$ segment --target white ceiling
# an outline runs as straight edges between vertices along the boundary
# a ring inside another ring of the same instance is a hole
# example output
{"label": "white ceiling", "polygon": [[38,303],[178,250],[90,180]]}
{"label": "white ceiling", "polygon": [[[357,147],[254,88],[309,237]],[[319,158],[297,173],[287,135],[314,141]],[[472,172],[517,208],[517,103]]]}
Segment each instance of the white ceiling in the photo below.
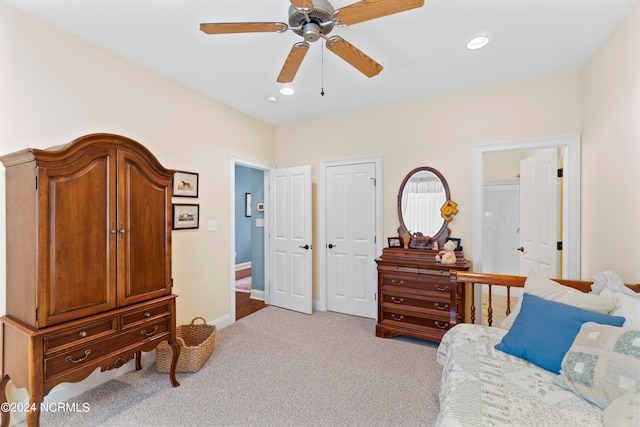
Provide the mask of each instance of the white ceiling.
{"label": "white ceiling", "polygon": [[[12,5],[257,118],[275,125],[280,125],[405,101],[492,84],[579,69],[638,0],[427,0],[421,8],[333,30],[330,34],[341,36],[385,67],[377,77],[367,78],[324,47],[321,41],[313,43],[291,86],[296,90],[295,96],[285,97],[278,93],[283,86],[276,79],[292,45],[302,39],[292,32],[221,35],[206,35],[199,30],[199,24],[205,22],[288,22],[289,0],[2,0]],[[477,35],[488,35],[492,40],[486,48],[475,51],[466,50],[467,41]],[[330,0],[336,9],[351,4],[355,0]],[[279,99],[275,103],[267,100],[271,95]]]}

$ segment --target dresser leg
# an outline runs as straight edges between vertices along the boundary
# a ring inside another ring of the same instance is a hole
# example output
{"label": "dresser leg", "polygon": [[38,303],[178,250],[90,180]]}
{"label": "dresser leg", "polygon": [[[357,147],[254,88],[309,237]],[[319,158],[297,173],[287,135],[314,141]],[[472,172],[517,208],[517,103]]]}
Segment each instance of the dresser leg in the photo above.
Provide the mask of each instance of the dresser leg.
{"label": "dresser leg", "polygon": [[171,363],[169,375],[172,386],[175,387],[179,386],[181,384],[177,380],[175,375],[176,373],[177,364],[179,356],[181,349],[178,343],[174,341],[170,341],[168,342],[171,347],[173,351],[173,355]]}
{"label": "dresser leg", "polygon": [[8,427],[10,422],[11,416],[11,412],[10,414],[9,408],[5,408],[7,402],[6,391],[6,387],[10,379],[9,375],[5,375],[0,382],[0,403],[3,407],[0,409],[1,421],[1,427]]}
{"label": "dresser leg", "polygon": [[135,368],[136,370],[140,370],[142,369],[141,360],[141,356],[142,352],[141,351],[137,351],[135,355]]}

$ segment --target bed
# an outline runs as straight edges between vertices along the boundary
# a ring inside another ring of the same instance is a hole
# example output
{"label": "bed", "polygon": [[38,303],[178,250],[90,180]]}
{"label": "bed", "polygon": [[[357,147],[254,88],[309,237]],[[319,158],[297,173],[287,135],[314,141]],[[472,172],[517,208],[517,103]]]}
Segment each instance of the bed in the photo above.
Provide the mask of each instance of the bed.
{"label": "bed", "polygon": [[[437,360],[443,367],[440,395],[440,409],[437,426],[565,426],[640,425],[638,418],[640,383],[640,325],[636,316],[640,316],[640,286],[619,284],[601,287],[599,294],[590,293],[592,282],[541,279],[537,277],[510,276],[459,272],[451,272],[451,284],[466,286],[473,302],[477,284],[488,285],[489,295],[493,294],[496,287],[506,287],[506,320],[493,326],[493,300],[489,298],[484,315],[487,325],[459,323],[445,334],[438,349]],[[563,334],[564,326],[551,327],[551,332],[540,333],[539,325],[573,324],[575,312],[587,316],[587,321],[576,322],[578,332],[572,332],[557,346],[555,334]],[[518,348],[504,348],[505,344],[513,344],[513,338],[520,338],[527,351],[516,356]],[[630,344],[622,353],[611,350],[615,343],[624,341],[624,337],[631,338]],[[511,300],[511,288],[524,288],[524,295],[516,305]],[[596,349],[584,347],[594,339],[582,340],[595,335],[606,341]],[[574,354],[599,361],[587,370],[583,361],[574,361]],[[613,391],[607,382],[616,375],[622,378]],[[472,303],[471,316],[475,321],[476,307]],[[586,371],[591,374],[590,382],[585,380]],[[533,331],[527,331],[533,323]]]}

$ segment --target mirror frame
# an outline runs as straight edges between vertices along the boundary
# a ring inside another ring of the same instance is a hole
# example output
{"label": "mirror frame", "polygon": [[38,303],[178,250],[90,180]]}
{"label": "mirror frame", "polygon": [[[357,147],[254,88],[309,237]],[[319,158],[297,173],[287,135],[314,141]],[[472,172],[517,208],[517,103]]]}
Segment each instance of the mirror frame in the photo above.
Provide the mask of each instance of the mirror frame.
{"label": "mirror frame", "polygon": [[[422,167],[418,167],[410,171],[405,177],[400,186],[397,198],[397,211],[400,224],[398,231],[401,237],[408,233],[408,229],[404,221],[402,213],[402,196],[405,186],[414,174],[424,171],[431,172],[439,178],[444,188],[446,201],[451,200],[449,187],[447,182],[443,175],[437,170],[431,167],[424,166]],[[444,244],[446,238],[450,236],[450,230],[448,227],[448,222],[443,218],[441,228],[432,236],[428,236],[431,238],[431,242],[438,241],[440,245]],[[411,246],[414,242],[414,236],[412,236],[410,244],[409,242],[409,247],[416,248],[421,248],[416,246]],[[430,248],[431,244],[428,245]]]}

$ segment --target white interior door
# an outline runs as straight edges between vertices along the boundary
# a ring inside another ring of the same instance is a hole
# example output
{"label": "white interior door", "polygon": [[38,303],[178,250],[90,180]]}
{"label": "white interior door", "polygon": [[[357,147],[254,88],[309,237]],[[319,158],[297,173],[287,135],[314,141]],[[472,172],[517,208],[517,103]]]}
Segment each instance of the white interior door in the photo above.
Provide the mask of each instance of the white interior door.
{"label": "white interior door", "polygon": [[376,244],[375,240],[376,234],[376,163],[355,164],[331,166],[326,169],[326,260],[327,310],[371,318],[377,317],[377,304],[376,300],[377,280],[375,259]]}
{"label": "white interior door", "polygon": [[559,239],[559,193],[560,181],[557,174],[559,159],[559,150],[552,149],[520,161],[520,190],[520,248],[520,275],[527,275],[532,271],[542,276],[554,278],[559,276],[557,243]]}
{"label": "white interior door", "polygon": [[269,304],[309,314],[312,314],[312,208],[311,165],[272,170],[270,174],[270,245],[271,249],[269,275],[270,280],[269,293]]}

